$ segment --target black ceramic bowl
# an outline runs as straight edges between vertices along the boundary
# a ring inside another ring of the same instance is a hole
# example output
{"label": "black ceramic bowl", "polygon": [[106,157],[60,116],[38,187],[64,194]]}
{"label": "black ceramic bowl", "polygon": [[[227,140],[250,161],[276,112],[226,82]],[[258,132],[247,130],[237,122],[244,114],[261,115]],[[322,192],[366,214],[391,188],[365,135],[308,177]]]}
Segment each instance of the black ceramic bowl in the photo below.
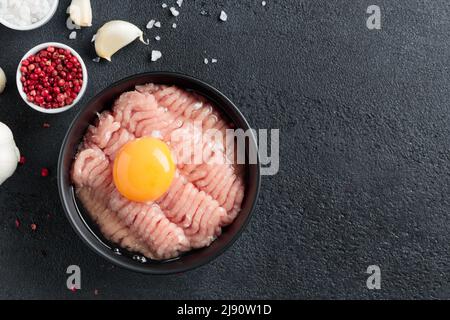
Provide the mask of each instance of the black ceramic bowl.
{"label": "black ceramic bowl", "polygon": [[[70,169],[78,147],[89,125],[95,121],[96,113],[111,108],[114,101],[119,95],[126,91],[133,90],[136,85],[152,83],[176,85],[185,89],[194,91],[207,98],[229,118],[237,127],[246,130],[250,128],[248,123],[236,106],[225,96],[215,88],[197,79],[181,74],[163,72],[159,73],[145,73],[129,77],[111,85],[89,101],[73,121],[63,142],[59,157],[58,170],[58,184],[61,200],[67,216],[75,231],[90,248],[100,255],[119,266],[138,272],[153,274],[167,274],[183,272],[204,265],[217,257],[233,244],[240,235],[248,223],[257,200],[260,186],[260,164],[246,164],[246,193],[243,201],[242,210],[234,222],[229,226],[223,229],[223,234],[208,247],[188,252],[177,258],[164,261],[158,261],[148,260],[144,263],[134,254],[118,247],[104,238],[83,207],[76,197],[70,178]],[[247,153],[252,147],[256,151],[256,141],[253,135],[248,143]]]}

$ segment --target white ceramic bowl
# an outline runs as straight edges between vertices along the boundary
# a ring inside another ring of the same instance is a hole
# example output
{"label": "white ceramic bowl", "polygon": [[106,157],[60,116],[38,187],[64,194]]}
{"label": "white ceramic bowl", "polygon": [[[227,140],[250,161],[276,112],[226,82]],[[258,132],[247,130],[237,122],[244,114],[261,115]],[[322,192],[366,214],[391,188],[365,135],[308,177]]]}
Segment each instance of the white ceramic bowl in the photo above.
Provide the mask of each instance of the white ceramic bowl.
{"label": "white ceramic bowl", "polygon": [[30,25],[24,26],[18,26],[11,23],[1,18],[0,19],[0,24],[2,24],[7,27],[14,30],[23,31],[32,30],[40,27],[44,25],[49,21],[51,20],[57,9],[59,2],[59,0],[54,0],[54,1],[47,16],[35,23]]}
{"label": "white ceramic bowl", "polygon": [[[16,74],[16,81],[18,90],[20,95],[25,102],[32,108],[37,111],[44,113],[51,114],[55,114],[63,112],[68,110],[75,106],[83,96],[85,92],[87,87],[88,79],[87,69],[83,60],[79,54],[75,50],[68,46],[64,44],[55,42],[49,42],[38,45],[27,52],[24,56],[19,63]],[[83,78],[83,83],[81,89],[76,98],[71,105],[53,109],[47,109],[39,106],[29,101],[23,89],[21,78],[22,74],[20,70],[22,61],[29,57],[30,55],[35,54],[50,46],[57,48],[61,48],[69,51],[78,59],[80,63],[82,68]]]}

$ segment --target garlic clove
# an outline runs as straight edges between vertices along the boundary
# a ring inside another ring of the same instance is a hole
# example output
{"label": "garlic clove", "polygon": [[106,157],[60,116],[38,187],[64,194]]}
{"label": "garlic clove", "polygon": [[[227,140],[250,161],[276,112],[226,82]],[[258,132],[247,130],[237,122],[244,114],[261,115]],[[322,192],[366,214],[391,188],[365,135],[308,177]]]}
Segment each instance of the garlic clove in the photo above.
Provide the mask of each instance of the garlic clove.
{"label": "garlic clove", "polygon": [[9,127],[3,123],[1,121],[0,124],[0,145],[11,144],[9,143],[14,142],[13,134]]}
{"label": "garlic clove", "polygon": [[0,122],[0,185],[14,173],[20,160],[20,153],[14,141],[13,135],[10,129],[4,124]]}
{"label": "garlic clove", "polygon": [[[2,184],[9,178],[13,175],[17,167],[18,163],[17,156],[19,153],[17,147],[13,146],[14,147],[10,146],[5,147],[1,146],[3,153],[0,153],[0,185]],[[20,154],[19,157],[20,159]]]}
{"label": "garlic clove", "polygon": [[91,5],[90,0],[72,0],[71,4],[68,9],[70,16],[71,20],[77,25],[83,27],[88,27],[92,26],[92,9]]}
{"label": "garlic clove", "polygon": [[6,86],[6,82],[7,82],[6,76],[3,70],[2,69],[1,67],[0,70],[0,94],[3,93],[4,90]]}
{"label": "garlic clove", "polygon": [[143,40],[143,32],[135,25],[125,21],[118,20],[114,20],[107,23],[102,26],[97,32],[95,40],[95,49],[98,56],[107,60],[111,62],[111,57],[118,51],[132,42],[139,38],[139,40],[145,44],[149,44]]}

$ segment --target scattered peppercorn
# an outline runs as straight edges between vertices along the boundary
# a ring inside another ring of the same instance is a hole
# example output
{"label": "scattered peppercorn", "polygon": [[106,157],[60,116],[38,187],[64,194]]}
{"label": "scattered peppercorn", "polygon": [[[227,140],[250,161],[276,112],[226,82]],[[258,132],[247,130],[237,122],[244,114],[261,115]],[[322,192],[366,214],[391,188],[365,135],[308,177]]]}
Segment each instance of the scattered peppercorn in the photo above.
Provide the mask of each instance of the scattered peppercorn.
{"label": "scattered peppercorn", "polygon": [[42,168],[41,171],[41,176],[43,177],[47,177],[49,174],[49,170],[46,168]]}

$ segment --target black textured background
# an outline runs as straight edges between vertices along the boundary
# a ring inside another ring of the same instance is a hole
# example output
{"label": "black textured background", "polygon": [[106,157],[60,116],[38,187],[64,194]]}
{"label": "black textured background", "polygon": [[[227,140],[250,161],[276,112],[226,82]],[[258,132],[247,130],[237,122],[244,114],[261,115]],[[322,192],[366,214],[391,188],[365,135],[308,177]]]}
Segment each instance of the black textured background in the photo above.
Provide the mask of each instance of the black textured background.
{"label": "black textured background", "polygon": [[[186,0],[177,19],[160,7],[163,1],[93,1],[94,26],[79,32],[77,41],[68,40],[65,9],[70,1],[63,0],[55,17],[41,29],[18,33],[0,26],[0,65],[6,72],[9,82],[6,92],[0,96],[0,120],[12,128],[18,145],[28,161],[0,189],[0,298],[450,298],[449,244],[450,201],[448,195],[450,178],[449,125],[450,6],[446,0],[353,1],[269,0],[264,8],[259,0],[211,1]],[[67,127],[84,102],[112,82],[134,73],[151,70],[178,71],[192,75],[211,83],[233,99],[255,128],[281,128],[281,164],[278,176],[264,178],[258,208],[247,230],[232,248],[211,264],[186,274],[164,277],[144,276],[114,267],[90,251],[73,232],[63,213],[58,197],[55,175],[59,147]],[[55,40],[69,44],[83,56],[89,71],[89,89],[77,108],[61,115],[47,116],[31,110],[20,99],[14,83],[16,67],[23,54],[36,44]],[[150,39],[159,34],[163,39],[147,47],[137,42],[114,56],[112,63],[94,63],[95,52],[90,41],[97,28],[110,19],[124,19],[143,27],[152,17],[162,20],[163,28],[145,32]],[[73,293],[65,288],[67,265],[78,264],[82,271],[82,290]],[[382,290],[374,292],[366,289],[366,267],[373,263],[382,268]],[[382,9],[382,31],[369,31],[366,27],[366,8],[377,3]],[[160,49],[164,57],[155,64],[149,61],[151,49]],[[221,24],[217,18],[222,8],[229,14],[229,21]],[[40,167],[49,167],[51,175],[47,178],[40,178]],[[216,65],[202,63],[205,57],[219,59]],[[15,229],[15,218],[20,218],[21,228]],[[50,129],[41,128],[44,121],[52,124]],[[38,229],[32,233],[30,223],[37,223]],[[179,28],[170,28],[175,19]],[[211,16],[201,16],[202,8]]]}

